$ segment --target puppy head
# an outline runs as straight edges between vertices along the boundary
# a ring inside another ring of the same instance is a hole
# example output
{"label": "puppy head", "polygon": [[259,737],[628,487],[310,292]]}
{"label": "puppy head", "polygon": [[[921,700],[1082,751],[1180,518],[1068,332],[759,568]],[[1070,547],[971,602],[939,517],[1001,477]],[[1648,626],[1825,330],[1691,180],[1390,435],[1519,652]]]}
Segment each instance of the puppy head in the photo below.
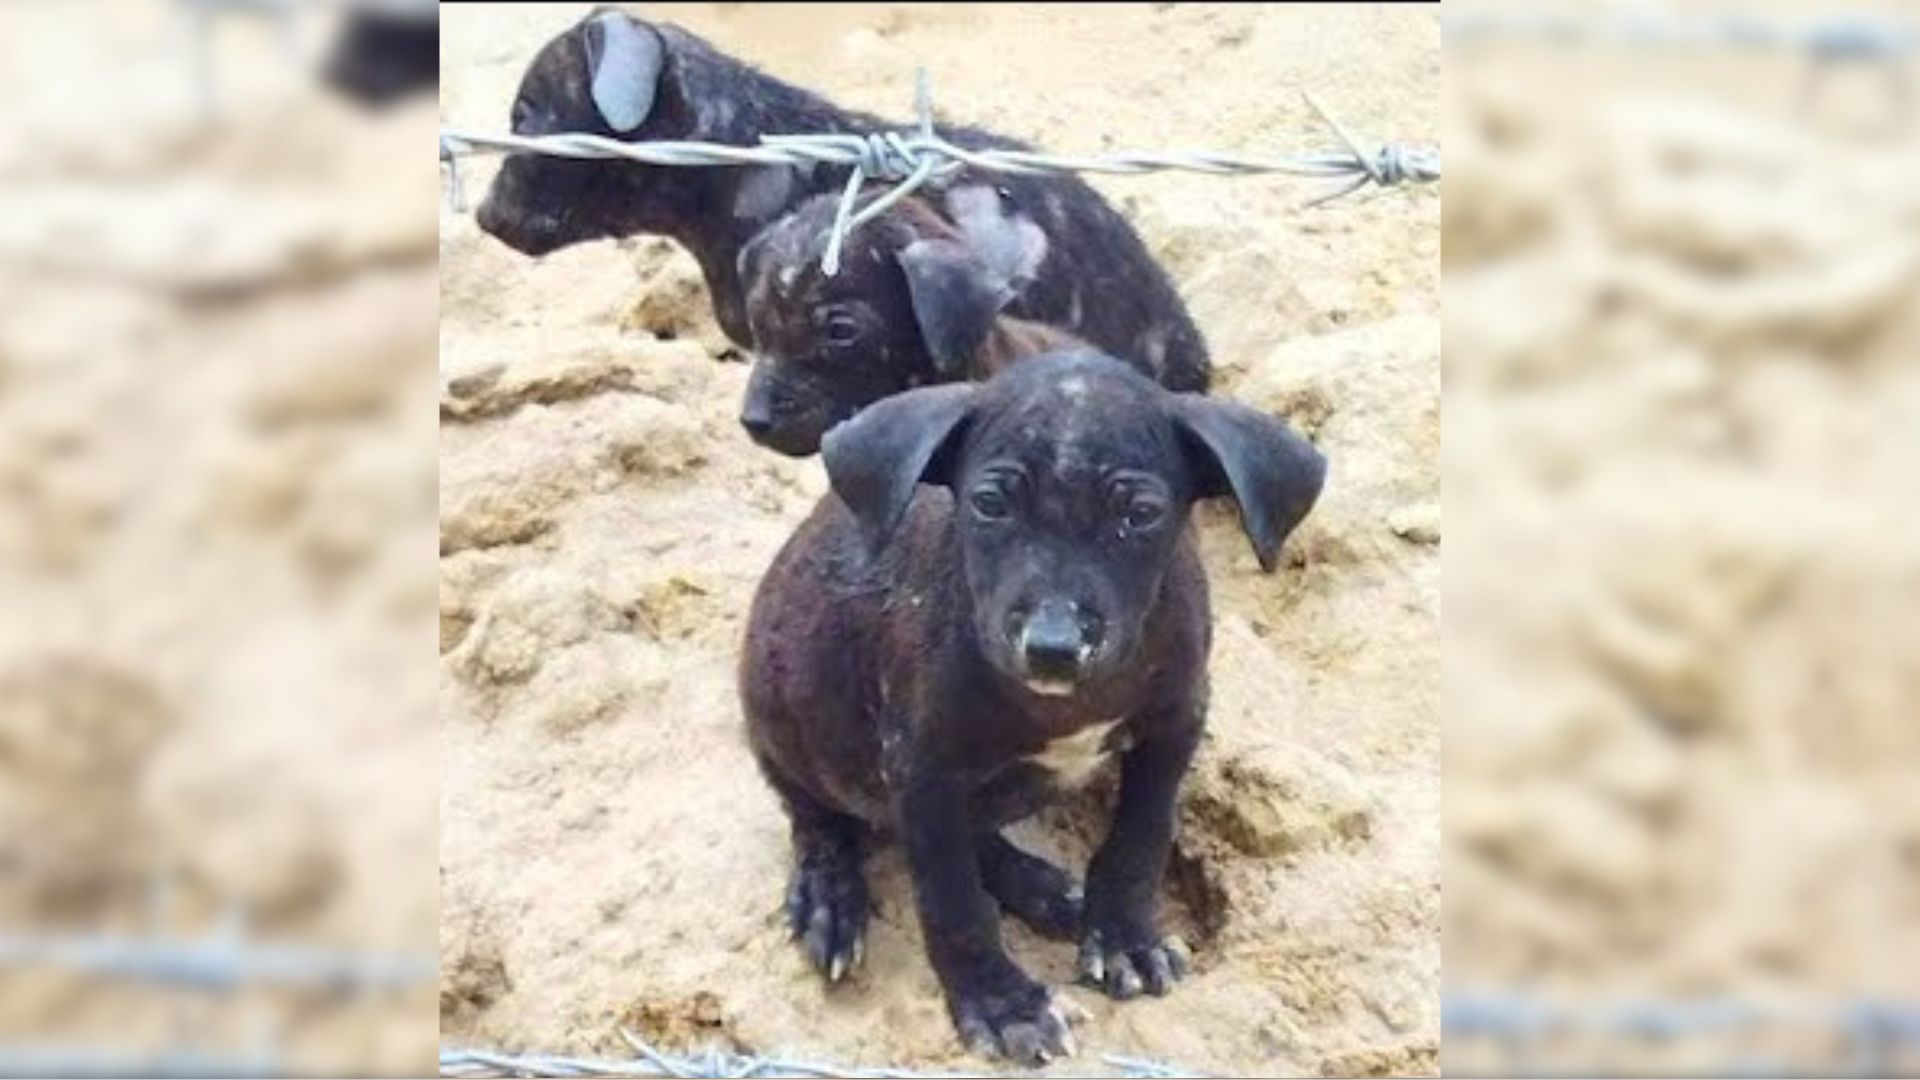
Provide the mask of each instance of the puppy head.
{"label": "puppy head", "polygon": [[979,374],[975,361],[1003,306],[1014,297],[1045,248],[1037,229],[1023,221],[965,229],[948,221],[921,199],[908,198],[848,235],[837,275],[829,277],[819,267],[839,197],[828,195],[812,198],[757,235],[742,251],[738,263],[757,360],[740,418],[750,435],[762,445],[796,457],[815,453],[825,432],[871,403],[918,386],[965,379]]}
{"label": "puppy head", "polygon": [[439,74],[438,25],[437,14],[386,13],[372,10],[352,12],[346,19],[323,67],[323,82],[364,107],[379,109],[437,85]]}
{"label": "puppy head", "polygon": [[852,511],[871,550],[884,547],[921,482],[950,487],[978,646],[996,669],[1039,695],[1069,696],[1128,667],[1194,501],[1232,497],[1264,570],[1274,569],[1282,542],[1315,503],[1324,481],[1326,462],[1316,449],[1274,416],[1199,394],[1171,394],[1122,363],[1088,349],[1029,359],[984,384],[940,386],[910,391],[874,405],[827,435],[822,449],[833,490]]}
{"label": "puppy head", "polygon": [[[511,109],[512,132],[527,136],[577,132],[630,140],[660,136],[683,106],[659,99],[673,96],[668,41],[662,30],[618,11],[600,9],[541,48],[524,75]],[[476,216],[480,228],[521,252],[535,257],[581,241],[636,233],[647,225],[641,216],[653,170],[624,163],[514,153],[506,158]]]}

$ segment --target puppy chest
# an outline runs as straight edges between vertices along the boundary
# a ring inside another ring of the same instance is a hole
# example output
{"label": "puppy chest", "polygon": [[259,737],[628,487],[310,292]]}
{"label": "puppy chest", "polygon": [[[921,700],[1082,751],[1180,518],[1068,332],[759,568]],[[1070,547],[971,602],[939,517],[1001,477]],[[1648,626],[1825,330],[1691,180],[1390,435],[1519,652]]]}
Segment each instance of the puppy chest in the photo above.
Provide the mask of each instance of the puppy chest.
{"label": "puppy chest", "polygon": [[1093,725],[1053,740],[1036,752],[1022,759],[1027,763],[1046,771],[1055,784],[1062,787],[1077,787],[1087,782],[1109,755],[1123,750],[1124,731],[1118,737],[1110,738],[1121,721],[1117,719],[1105,723]]}

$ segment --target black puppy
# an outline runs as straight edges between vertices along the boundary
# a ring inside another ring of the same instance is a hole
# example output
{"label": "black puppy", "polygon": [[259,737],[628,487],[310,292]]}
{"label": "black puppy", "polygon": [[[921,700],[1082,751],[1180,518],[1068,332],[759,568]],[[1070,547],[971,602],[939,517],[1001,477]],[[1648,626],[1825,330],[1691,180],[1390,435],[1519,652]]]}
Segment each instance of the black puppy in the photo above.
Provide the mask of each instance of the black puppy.
{"label": "black puppy", "polygon": [[430,9],[418,12],[372,8],[348,13],[323,68],[323,82],[370,109],[384,107],[410,95],[437,87],[439,74],[438,14]]}
{"label": "black puppy", "polygon": [[839,196],[818,195],[756,236],[740,253],[740,271],[755,348],[753,370],[740,420],[755,442],[793,457],[813,454],[827,430],[873,402],[918,386],[986,378],[1012,360],[1075,342],[1089,308],[1077,292],[1066,324],[1057,328],[1002,315],[1043,258],[1047,241],[1031,223],[1007,213],[997,197],[981,187],[949,193],[947,215],[917,196],[900,201],[847,238],[838,275],[826,276],[819,263]]}
{"label": "black puppy", "polygon": [[[817,95],[765,75],[677,26],[644,22],[614,10],[599,10],[543,47],[529,66],[512,107],[512,129],[521,136],[581,131],[629,141],[691,140],[754,146],[762,134],[884,131],[896,127],[870,115],[843,110]],[[646,233],[669,236],[689,250],[701,266],[719,324],[736,345],[754,345],[737,258],[753,235],[810,196],[843,188],[848,170],[838,167],[674,168],[515,153],[507,158],[476,217],[482,229],[525,254],[538,256],[578,242]],[[1044,248],[1031,280],[1009,306],[1011,315],[1063,326],[1077,307],[1085,319],[1076,331],[1096,346],[1136,362],[1172,390],[1205,391],[1210,367],[1204,343],[1171,284],[1126,221],[1086,184],[1070,176],[1006,176],[991,178],[965,171],[943,185],[956,194],[973,188],[1031,223]],[[941,126],[940,134],[964,148],[1024,148],[1020,143],[971,128]]]}
{"label": "black puppy", "polygon": [[[1158,893],[1173,835],[1176,795],[1203,726],[1210,627],[1206,581],[1186,524],[1194,500],[1232,496],[1263,567],[1273,569],[1283,540],[1318,498],[1326,463],[1317,451],[1278,420],[1238,404],[1164,390],[1116,360],[1085,349],[1022,360],[984,384],[952,384],[910,391],[874,404],[828,434],[822,450],[832,489],[777,557],[756,594],[743,655],[742,694],[752,749],[790,814],[795,860],[788,913],[812,960],[833,980],[861,958],[868,905],[861,858],[870,833],[885,829],[903,840],[927,947],[959,1032],[971,1045],[1033,1064],[1071,1051],[1070,1035],[1046,988],[1016,966],[1001,946],[996,905],[1047,934],[1081,939],[1080,974],[1116,997],[1165,992],[1186,961],[1157,928]],[[1106,754],[1121,755],[1121,788],[1109,833],[1088,867],[1083,905],[1067,873],[1009,843],[998,831],[1088,775]]]}

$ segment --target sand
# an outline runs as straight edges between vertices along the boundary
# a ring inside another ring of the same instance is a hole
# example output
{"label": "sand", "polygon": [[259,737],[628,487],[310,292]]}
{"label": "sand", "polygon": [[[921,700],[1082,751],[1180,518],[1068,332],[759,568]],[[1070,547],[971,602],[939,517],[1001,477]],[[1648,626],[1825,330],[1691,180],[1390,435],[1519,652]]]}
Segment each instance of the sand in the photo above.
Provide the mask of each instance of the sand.
{"label": "sand", "polygon": [[[788,941],[777,913],[788,860],[784,822],[744,745],[732,671],[749,596],[773,553],[825,486],[818,461],[791,462],[752,447],[733,420],[748,371],[713,327],[692,261],[660,240],[594,244],[530,262],[479,233],[469,216],[442,214],[441,620],[443,1041],[449,1045],[625,1054],[623,1027],[673,1050],[717,1046],[924,1068],[980,1067],[960,1052],[922,951],[897,851],[873,863],[879,911],[862,973],[829,992]],[[1072,987],[1087,1012],[1074,1071],[1103,1070],[1099,1054],[1133,1054],[1221,1072],[1430,1073],[1437,1069],[1439,976],[1439,201],[1436,191],[1369,195],[1309,212],[1313,182],[1164,177],[1099,182],[1171,270],[1214,349],[1220,393],[1283,413],[1315,438],[1333,463],[1326,497],[1292,540],[1280,574],[1261,576],[1228,508],[1202,515],[1202,546],[1217,598],[1213,717],[1185,801],[1167,918],[1193,943],[1199,970],[1168,998],[1117,1004]],[[1356,132],[1434,145],[1438,119],[1438,26],[1432,10],[1203,7],[788,8],[709,5],[635,10],[680,21],[740,55],[855,106],[901,115],[917,61],[928,64],[942,112],[1058,148],[1196,146],[1293,152],[1327,143],[1298,92],[1309,89]],[[568,6],[444,10],[442,120],[498,128],[530,54],[585,8]],[[1025,842],[1078,860],[1087,850],[1086,807],[1023,827]],[[1071,977],[1072,949],[1011,929],[1014,957],[1052,984]],[[478,201],[489,167],[468,168],[468,199]]]}
{"label": "sand", "polygon": [[[1914,422],[1920,407],[1920,129],[1898,115],[1882,70],[1835,68],[1814,96],[1799,57],[1506,45],[1448,49],[1445,496],[1453,546],[1446,570],[1446,972],[1449,989],[1522,990],[1566,1002],[1713,997],[1831,1009],[1857,996],[1912,1001],[1920,988],[1920,799],[1911,772],[1920,755],[1920,548],[1916,548]],[[1535,1056],[1542,1068],[1725,1068],[1733,1047],[1692,1037]],[[1774,1035],[1741,1049],[1820,1070],[1848,1067],[1834,1046]],[[1447,1068],[1485,1069],[1498,1047],[1448,1036]]]}
{"label": "sand", "polygon": [[[426,101],[371,120],[325,94],[259,22],[239,17],[219,27],[220,119],[201,123],[175,5],[129,1],[91,6],[82,18],[64,5],[8,5],[0,13],[0,63],[8,105],[0,129],[0,661],[0,930],[26,935],[110,932],[191,941],[237,915],[252,939],[431,961],[436,921],[433,678],[427,626],[433,607],[433,212]],[[183,1051],[311,1073],[424,1071],[432,1053],[431,995],[419,984],[408,996],[188,992],[10,968],[0,980],[0,1044],[81,1047],[132,1058]],[[305,20],[300,42],[310,52],[326,45],[325,20]]]}

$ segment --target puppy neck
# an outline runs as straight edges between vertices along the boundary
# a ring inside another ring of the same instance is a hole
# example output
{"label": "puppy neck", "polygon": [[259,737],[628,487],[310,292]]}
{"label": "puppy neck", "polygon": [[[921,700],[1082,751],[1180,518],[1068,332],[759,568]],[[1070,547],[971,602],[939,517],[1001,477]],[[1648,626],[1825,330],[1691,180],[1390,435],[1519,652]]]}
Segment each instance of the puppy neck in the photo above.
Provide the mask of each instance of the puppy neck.
{"label": "puppy neck", "polygon": [[976,381],[988,379],[1019,361],[1051,352],[1086,347],[1086,342],[1069,332],[1044,324],[1003,314],[995,320],[985,340],[975,352],[970,377]]}

